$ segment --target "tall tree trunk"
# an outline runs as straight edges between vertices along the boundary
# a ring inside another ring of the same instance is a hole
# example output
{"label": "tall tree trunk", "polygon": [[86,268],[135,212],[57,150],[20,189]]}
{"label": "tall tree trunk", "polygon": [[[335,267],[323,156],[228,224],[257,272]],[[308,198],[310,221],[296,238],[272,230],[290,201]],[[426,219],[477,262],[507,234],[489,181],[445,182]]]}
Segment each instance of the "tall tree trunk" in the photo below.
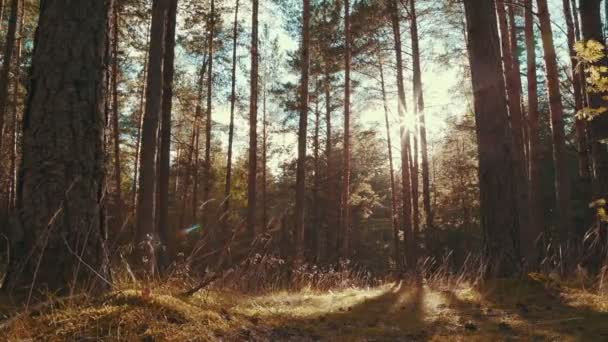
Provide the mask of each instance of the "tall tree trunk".
{"label": "tall tree trunk", "polygon": [[405,127],[406,113],[407,110],[404,85],[403,68],[402,44],[401,39],[399,5],[398,0],[391,1],[392,9],[392,15],[391,15],[396,57],[397,71],[398,103],[398,112],[401,123],[400,127],[401,145],[401,159],[402,165],[401,169],[403,222],[402,222],[406,248],[405,252],[406,266],[413,269],[414,265],[411,264],[411,247],[412,231],[411,233],[412,223],[412,207],[411,196],[410,169],[408,157],[409,145],[409,130]]}
{"label": "tall tree trunk", "polygon": [[337,235],[337,230],[339,227],[339,219],[336,213],[340,210],[336,205],[337,200],[336,196],[337,190],[334,167],[333,158],[332,121],[331,90],[331,78],[328,59],[327,55],[324,62],[324,74],[325,109],[326,129],[326,140],[325,151],[327,175],[326,186],[328,190],[328,208],[326,236],[327,256],[330,261],[334,261],[336,257]]}
{"label": "tall tree trunk", "polygon": [[382,60],[379,65],[380,69],[380,74],[381,88],[385,118],[387,139],[387,144],[389,164],[391,195],[391,223],[393,231],[394,249],[394,255],[396,266],[396,272],[402,272],[402,262],[400,241],[397,202],[397,192],[395,183],[394,168],[392,149],[392,142],[390,128],[388,104],[385,86],[384,74]]}
{"label": "tall tree trunk", "polygon": [[157,229],[162,242],[166,244],[168,253],[161,253],[160,263],[162,268],[168,267],[168,257],[173,255],[174,248],[174,235],[169,222],[169,191],[171,160],[170,154],[171,148],[171,127],[173,96],[175,49],[176,23],[178,0],[171,0],[169,7],[166,21],[165,46],[163,65],[163,92],[160,133],[159,162],[159,204],[159,212],[157,223]]}
{"label": "tall tree trunk", "polygon": [[[581,85],[581,79],[577,73],[576,69],[578,62],[574,49],[574,45],[577,40],[573,20],[573,13],[570,4],[570,0],[563,0],[563,8],[566,21],[568,46],[571,58],[571,73],[575,104],[575,113],[584,108],[583,97],[583,91]],[[578,163],[579,176],[586,182],[590,179],[590,171],[586,127],[585,121],[577,118],[575,123],[577,143],[577,148],[579,156]]]}
{"label": "tall tree trunk", "polygon": [[193,136],[194,137],[192,147],[193,156],[191,165],[192,169],[192,183],[193,181],[191,204],[191,209],[190,224],[194,223],[198,221],[198,213],[199,203],[198,199],[199,191],[199,179],[200,157],[200,127],[201,123],[200,114],[201,111],[200,104],[197,110],[199,114],[195,120],[195,126]]}
{"label": "tall tree trunk", "polygon": [[[520,116],[511,120],[513,125],[517,126],[516,134],[514,138],[518,140],[516,147],[519,152],[520,173],[523,173],[523,192],[522,194],[524,203],[527,207],[527,189],[528,185],[526,180],[528,172],[526,161],[529,152],[527,148],[527,136],[526,115],[522,98],[523,89],[521,78],[521,68],[519,56],[518,27],[517,27],[515,14],[519,8],[517,3],[511,2],[508,6],[509,32],[510,54],[512,57],[512,76],[514,83],[514,90],[515,100],[518,104]],[[529,220],[525,216],[524,220]]]}
{"label": "tall tree trunk", "polygon": [[[189,224],[196,222],[197,204],[198,200],[197,196],[198,192],[198,174],[199,152],[199,146],[201,111],[201,105],[203,94],[203,85],[205,72],[207,69],[207,59],[205,57],[200,68],[197,89],[197,103],[195,111],[195,115],[192,126],[192,130],[188,147],[186,170],[182,184],[180,210],[178,220],[178,227],[183,228],[186,223]],[[193,184],[191,203],[191,209],[188,221],[187,216],[188,207],[187,202],[189,189],[191,184]]]}
{"label": "tall tree trunk", "polygon": [[433,226],[433,214],[431,206],[430,189],[429,164],[428,155],[428,146],[426,129],[425,108],[422,85],[419,44],[418,27],[417,17],[415,5],[415,0],[410,0],[410,7],[411,29],[412,50],[414,81],[414,89],[415,109],[418,115],[422,160],[422,177],[423,205],[425,213],[426,225],[427,230]]}
{"label": "tall tree trunk", "polygon": [[200,75],[198,89],[197,103],[195,111],[195,117],[194,128],[191,142],[192,142],[191,156],[189,158],[192,169],[193,186],[192,193],[192,201],[191,205],[192,209],[190,223],[196,223],[198,220],[198,211],[199,205],[198,201],[199,189],[200,143],[200,132],[202,117],[202,112],[203,90],[205,74],[207,70],[208,57],[204,61],[200,71]]}
{"label": "tall tree trunk", "polygon": [[540,257],[538,240],[542,233],[545,227],[543,211],[541,177],[541,165],[542,159],[540,135],[540,119],[538,105],[538,89],[536,55],[536,43],[534,29],[534,18],[532,10],[533,4],[533,0],[525,0],[526,9],[525,12],[525,33],[527,64],[528,114],[529,136],[529,147],[530,151],[529,160],[529,186],[530,202],[529,209],[530,215],[529,238],[531,243],[537,248],[529,250],[527,255],[528,263],[531,267],[537,266],[540,261]]}
{"label": "tall tree trunk", "polygon": [[511,57],[511,75],[507,77],[511,79],[512,84],[508,85],[509,102],[512,92],[514,97],[512,106],[517,106],[510,116],[513,139],[514,147],[513,145],[516,190],[517,192],[517,211],[519,222],[520,241],[524,265],[527,267],[536,268],[536,261],[537,247],[534,243],[536,237],[534,230],[530,228],[530,219],[529,180],[528,176],[529,172],[526,161],[529,152],[527,146],[526,138],[529,133],[526,126],[525,111],[522,105],[522,93],[521,70],[519,57],[519,48],[517,30],[515,16],[515,8],[516,4],[511,3],[508,8],[509,30],[509,54]]}
{"label": "tall tree trunk", "polygon": [[[526,235],[529,231],[528,227],[528,215],[529,211],[527,193],[527,177],[525,169],[525,158],[523,117],[521,107],[521,82],[519,72],[519,62],[516,55],[517,41],[511,42],[511,30],[516,30],[513,28],[509,29],[507,15],[505,9],[505,3],[501,0],[496,0],[498,22],[500,31],[500,39],[502,50],[504,73],[508,100],[507,105],[508,105],[513,147],[511,150],[515,175],[514,183],[517,195],[515,199],[516,203],[515,211],[512,213],[519,219],[519,232]],[[528,246],[524,246],[524,254],[532,253],[533,245]],[[524,244],[529,240],[524,237],[521,239]],[[528,259],[527,255],[524,256]]]}
{"label": "tall tree trunk", "polygon": [[345,43],[345,81],[344,112],[344,142],[342,186],[341,194],[342,192],[341,229],[341,243],[340,254],[342,258],[350,258],[351,221],[350,223],[350,189],[351,167],[351,150],[350,105],[351,79],[350,81],[351,61],[351,35],[350,12],[350,0],[344,0],[344,7]]}
{"label": "tall tree trunk", "polygon": [[23,38],[24,14],[24,8],[25,4],[22,0],[21,2],[19,18],[20,23],[18,36],[16,40],[16,46],[15,65],[13,81],[13,97],[11,113],[11,129],[9,163],[9,194],[7,204],[7,213],[10,214],[16,205],[17,181],[17,154],[19,129],[20,125],[19,123],[18,106],[20,95],[21,71],[22,50]]}
{"label": "tall tree trunk", "polygon": [[[32,295],[39,295],[38,290],[65,293],[82,289],[101,291],[108,289],[109,274],[102,200],[104,180],[104,147],[103,143],[105,88],[105,74],[107,43],[106,29],[112,5],[112,1],[52,1],[41,7],[30,76],[30,92],[27,98],[24,120],[23,160],[21,165],[18,189],[18,226],[13,227],[11,239],[13,243],[10,264],[5,280],[6,289],[20,291],[29,288],[28,304]],[[56,44],[68,41],[72,44]]]}
{"label": "tall tree trunk", "polygon": [[314,95],[315,103],[315,108],[314,112],[315,116],[314,126],[313,151],[314,174],[313,187],[313,219],[310,232],[311,250],[311,254],[313,262],[319,262],[320,258],[320,241],[321,243],[320,220],[321,215],[320,206],[320,195],[319,197],[321,183],[320,168],[320,117],[319,101],[320,89],[320,81],[315,78],[315,91]]}
{"label": "tall tree trunk", "polygon": [[511,276],[518,270],[519,254],[512,237],[517,235],[517,218],[513,214],[516,210],[515,205],[514,176],[512,164],[512,146],[502,66],[495,5],[494,1],[464,0],[465,7],[468,47],[473,89],[478,142],[481,221],[484,238],[484,260],[486,267],[486,276]]}
{"label": "tall tree trunk", "polygon": [[267,106],[267,80],[265,76],[264,80],[263,91],[263,113],[262,146],[262,212],[262,229],[265,231],[267,228],[268,223],[267,200],[267,164],[268,142],[268,135]]}
{"label": "tall tree trunk", "polygon": [[2,25],[4,20],[4,16],[5,0],[0,0],[0,30],[2,29]]}
{"label": "tall tree trunk", "polygon": [[[115,3],[114,1],[112,33],[112,53],[113,57],[112,64],[112,75],[111,79],[112,83],[112,123],[113,143],[114,165],[114,182],[116,187],[115,192],[115,201],[116,209],[122,211],[121,167],[120,152],[120,141],[119,118],[118,84],[119,53],[118,49],[119,45],[119,23],[120,9],[116,1]],[[122,217],[121,213],[118,217]]]}
{"label": "tall tree trunk", "polygon": [[256,203],[257,161],[257,119],[258,105],[259,53],[258,48],[259,44],[258,31],[258,22],[259,0],[253,0],[252,17],[251,63],[250,90],[249,137],[249,154],[248,177],[248,197],[247,220],[247,231],[252,242],[255,237],[256,231]]}
{"label": "tall tree trunk", "polygon": [[426,129],[424,125],[424,103],[420,59],[418,28],[415,0],[411,0],[409,10],[411,23],[410,28],[412,48],[413,74],[413,91],[415,123],[416,131],[414,135],[414,144],[412,180],[413,223],[414,251],[415,258],[419,257],[417,251],[419,244],[418,240],[419,236],[419,160],[418,133],[422,141],[424,135],[423,167],[426,164],[426,177],[423,169],[423,198],[425,213],[427,217],[427,228],[430,227],[430,204],[428,174],[428,155],[426,152]]}
{"label": "tall tree trunk", "polygon": [[[577,0],[571,0],[571,5],[573,21],[575,41],[581,40],[582,38],[580,22],[579,17],[579,11],[577,3]],[[581,86],[582,99],[583,107],[588,107],[587,98],[587,94],[585,85],[586,83],[586,77],[584,72],[577,72],[576,74],[579,78],[579,82]],[[589,133],[587,129],[587,138],[586,136],[587,144],[588,158],[590,158],[590,149],[588,139]],[[591,160],[589,160],[589,168],[591,168]]]}
{"label": "tall tree trunk", "polygon": [[9,77],[11,65],[15,48],[15,43],[16,35],[19,30],[18,25],[19,27],[18,13],[21,0],[11,0],[11,12],[10,12],[8,28],[5,45],[2,68],[0,72],[0,151],[1,151],[4,138],[4,123],[7,106],[9,83]]}
{"label": "tall tree trunk", "polygon": [[[236,80],[237,52],[238,30],[238,22],[239,0],[236,0],[233,27],[233,42],[232,59],[231,82],[230,113],[230,119],[228,141],[227,164],[226,170],[225,193],[223,218],[225,223],[227,223],[231,200],[232,174],[233,145],[234,135],[234,121],[236,97]],[[225,224],[225,230],[227,227]]]}
{"label": "tall tree trunk", "polygon": [[203,180],[204,181],[203,188],[202,224],[205,228],[207,225],[208,217],[206,208],[209,200],[211,190],[212,182],[211,137],[212,131],[212,108],[213,84],[214,80],[213,71],[214,45],[213,45],[215,33],[215,0],[211,0],[211,6],[208,43],[208,58],[207,93],[206,123],[205,148],[205,158]]}
{"label": "tall tree trunk", "polygon": [[302,55],[301,77],[300,92],[300,109],[298,140],[298,153],[296,177],[296,193],[295,216],[295,259],[296,263],[300,263],[304,261],[304,226],[305,198],[306,156],[307,134],[308,112],[309,89],[310,39],[310,0],[303,0],[302,47],[301,45]]}
{"label": "tall tree trunk", "polygon": [[411,248],[412,262],[416,265],[419,257],[418,252],[419,244],[418,237],[419,239],[420,219],[419,196],[419,175],[418,134],[419,130],[418,123],[418,117],[417,113],[414,113],[415,120],[414,129],[412,137],[412,143],[413,145],[410,150],[411,182],[412,194],[412,241]]}
{"label": "tall tree trunk", "polygon": [[[559,79],[559,74],[555,49],[553,41],[553,34],[551,28],[551,21],[548,9],[547,0],[537,0],[539,20],[544,52],[551,118],[552,141],[553,147],[553,157],[555,172],[555,191],[557,208],[556,209],[556,221],[562,249],[567,247],[570,236],[569,193],[569,181],[566,160],[565,129],[564,130],[563,110]],[[562,253],[567,252],[564,249]]]}
{"label": "tall tree trunk", "polygon": [[150,30],[148,30],[146,37],[147,46],[144,58],[143,75],[141,83],[141,87],[137,120],[137,129],[134,164],[134,171],[132,190],[132,197],[131,201],[133,210],[135,211],[136,207],[137,190],[139,170],[139,158],[141,147],[141,136],[145,106],[145,100],[147,80],[148,62],[150,39]]}
{"label": "tall tree trunk", "polygon": [[162,102],[163,82],[163,64],[165,28],[165,21],[170,0],[155,0],[153,4],[150,49],[149,55],[145,110],[143,120],[141,141],[139,189],[137,195],[136,227],[137,235],[137,244],[141,244],[143,255],[147,258],[145,267],[149,275],[153,275],[156,269],[155,243],[157,239],[155,229],[155,209],[154,205],[155,191],[157,134]]}
{"label": "tall tree trunk", "polygon": [[[592,164],[592,173],[591,171],[593,190],[593,199],[608,198],[608,150],[605,142],[608,137],[608,114],[603,114],[589,122]],[[582,28],[582,33],[584,41],[593,40],[600,42],[604,42],[600,12],[600,0],[580,0],[580,9]],[[588,92],[588,99],[589,107],[593,108],[608,107],[608,102],[605,97],[608,94],[599,92]],[[607,67],[608,65],[608,57],[604,57],[593,65]],[[606,49],[603,53],[607,53]]]}

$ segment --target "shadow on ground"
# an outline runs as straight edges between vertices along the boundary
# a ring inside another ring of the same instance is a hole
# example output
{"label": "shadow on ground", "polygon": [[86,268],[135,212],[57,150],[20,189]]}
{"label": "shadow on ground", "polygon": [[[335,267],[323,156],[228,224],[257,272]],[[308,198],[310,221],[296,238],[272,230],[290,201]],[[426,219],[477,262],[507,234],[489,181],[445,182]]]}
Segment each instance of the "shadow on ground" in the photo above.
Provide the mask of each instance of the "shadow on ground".
{"label": "shadow on ground", "polygon": [[354,341],[415,341],[438,340],[466,340],[489,341],[493,340],[534,341],[608,341],[608,312],[584,305],[572,306],[563,293],[545,286],[542,282],[531,279],[520,281],[497,281],[477,289],[442,290],[423,285],[408,285],[401,283],[388,288],[380,294],[363,300],[351,306],[330,307],[327,313],[321,312],[304,317],[284,317],[275,321],[274,325],[266,336],[271,340],[296,341],[333,340]]}

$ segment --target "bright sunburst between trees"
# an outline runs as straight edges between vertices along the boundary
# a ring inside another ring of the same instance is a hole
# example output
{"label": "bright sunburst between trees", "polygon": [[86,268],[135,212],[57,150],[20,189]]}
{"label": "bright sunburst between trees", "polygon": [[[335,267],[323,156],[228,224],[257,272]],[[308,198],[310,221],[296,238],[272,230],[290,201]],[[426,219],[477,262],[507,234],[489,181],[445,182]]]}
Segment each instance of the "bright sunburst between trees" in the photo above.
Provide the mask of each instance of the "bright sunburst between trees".
{"label": "bright sunburst between trees", "polygon": [[12,340],[251,340],[256,341],[513,339],[602,340],[606,338],[608,278],[608,0],[444,0],[135,0],[0,0],[0,251],[0,335]]}

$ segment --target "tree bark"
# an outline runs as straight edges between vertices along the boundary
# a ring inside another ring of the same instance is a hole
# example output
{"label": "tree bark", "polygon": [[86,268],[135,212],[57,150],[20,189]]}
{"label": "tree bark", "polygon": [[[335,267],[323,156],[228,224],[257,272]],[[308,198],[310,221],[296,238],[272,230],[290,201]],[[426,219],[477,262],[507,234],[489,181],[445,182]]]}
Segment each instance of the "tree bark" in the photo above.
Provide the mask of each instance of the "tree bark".
{"label": "tree bark", "polygon": [[310,0],[303,0],[303,9],[302,44],[301,48],[302,56],[300,94],[300,107],[298,139],[298,153],[296,177],[296,193],[295,216],[295,259],[296,263],[302,263],[304,260],[304,226],[306,171],[306,156],[308,114],[309,87],[310,42]]}
{"label": "tree bark", "polygon": [[320,197],[321,178],[320,173],[320,111],[319,107],[320,83],[315,77],[315,91],[314,95],[315,105],[314,113],[315,117],[314,126],[313,149],[314,178],[313,181],[313,214],[312,226],[310,230],[311,252],[312,260],[315,262],[319,262],[320,258],[320,232],[321,220]]}
{"label": "tree bark", "polygon": [[414,249],[414,258],[418,257],[417,250],[419,246],[418,242],[420,225],[419,220],[419,160],[418,133],[423,143],[423,169],[426,164],[426,170],[423,170],[423,200],[427,223],[427,227],[430,227],[430,222],[432,222],[430,211],[430,204],[428,176],[428,155],[426,151],[427,146],[424,113],[424,104],[420,58],[418,28],[415,0],[410,0],[409,12],[411,23],[410,27],[412,48],[413,76],[413,91],[415,123],[417,128],[414,137],[414,144],[412,180],[413,223]]}
{"label": "tree bark", "polygon": [[238,22],[239,0],[236,0],[233,27],[233,42],[232,59],[231,82],[230,113],[230,119],[228,141],[227,163],[225,185],[225,195],[223,212],[224,228],[227,229],[228,217],[231,200],[232,174],[233,144],[234,136],[234,121],[236,98],[236,81],[237,51],[238,29]]}
{"label": "tree bark", "polygon": [[411,33],[414,83],[414,88],[415,110],[418,117],[422,160],[422,177],[423,205],[425,213],[426,225],[427,229],[433,226],[433,214],[431,206],[430,189],[429,164],[428,157],[428,144],[427,140],[424,97],[423,95],[420,58],[418,27],[418,23],[415,4],[415,0],[410,0]]}
{"label": "tree bark", "polygon": [[211,0],[211,5],[208,43],[208,66],[207,95],[206,122],[205,149],[205,159],[203,179],[204,183],[203,188],[202,224],[204,228],[207,226],[208,217],[206,208],[210,197],[212,182],[211,137],[212,139],[212,108],[213,84],[214,80],[213,71],[214,46],[215,26],[215,0]]}
{"label": "tree bark", "polygon": [[11,65],[15,48],[15,43],[16,35],[19,30],[19,24],[18,15],[20,2],[24,0],[11,0],[11,7],[4,51],[2,68],[0,72],[0,151],[1,151],[4,138],[4,123],[7,106],[9,83],[9,77]]}
{"label": "tree bark", "polygon": [[566,161],[565,131],[564,127],[562,98],[560,90],[559,75],[557,60],[553,39],[553,34],[551,28],[551,21],[548,9],[547,0],[537,0],[539,20],[543,46],[551,117],[552,142],[553,146],[553,158],[555,173],[556,217],[556,221],[562,248],[567,248],[570,232],[569,200],[570,196],[568,172]]}
{"label": "tree bark", "polygon": [[[575,29],[573,19],[573,13],[570,4],[570,0],[563,0],[563,10],[566,21],[568,46],[571,58],[571,75],[573,87],[575,106],[575,113],[584,108],[583,98],[584,94],[581,85],[581,80],[576,70],[578,63],[574,49],[574,45],[577,39],[576,38]],[[585,121],[578,118],[576,118],[575,125],[577,144],[577,148],[579,156],[578,161],[578,166],[579,176],[586,182],[590,179],[590,172],[588,148],[586,126]]]}
{"label": "tree bark", "polygon": [[193,185],[192,194],[192,204],[191,202],[192,209],[190,223],[195,223],[198,219],[198,209],[199,205],[198,203],[199,185],[200,143],[200,132],[202,117],[202,111],[203,91],[204,79],[207,68],[208,58],[206,58],[201,66],[198,90],[197,103],[195,111],[194,127],[191,142],[191,149],[189,159],[192,170]]}
{"label": "tree bark", "polygon": [[145,100],[147,79],[148,61],[149,50],[150,40],[150,32],[149,29],[146,36],[147,46],[144,58],[143,74],[142,81],[138,110],[137,125],[138,130],[137,131],[135,151],[134,166],[134,172],[132,190],[132,197],[131,201],[133,210],[136,211],[136,202],[138,185],[139,163],[139,158],[141,146],[141,135],[143,123],[143,119],[145,107]]}
{"label": "tree bark", "polygon": [[512,160],[512,145],[507,106],[499,41],[495,3],[491,1],[464,0],[465,7],[468,47],[473,89],[479,157],[479,169],[481,222],[484,238],[484,265],[486,265],[485,276],[511,276],[518,270],[519,254],[512,237],[517,235],[517,222],[515,202],[514,179]]}
{"label": "tree bark", "polygon": [[[529,209],[527,177],[525,163],[524,132],[523,117],[521,103],[521,81],[519,71],[519,61],[516,54],[517,48],[517,41],[512,41],[516,36],[514,27],[509,28],[507,16],[505,9],[505,3],[501,0],[497,0],[496,3],[504,70],[504,77],[507,91],[508,105],[513,147],[511,151],[512,155],[515,178],[514,178],[517,196],[515,199],[516,203],[516,210],[514,213],[517,217],[519,221],[519,232],[522,234],[528,234],[529,230],[528,225],[528,217]],[[527,254],[532,252],[533,246],[524,246],[524,256],[527,260]],[[521,242],[525,245],[529,240],[522,236]],[[511,8],[509,10],[509,16],[514,15]]]}
{"label": "tree bark", "polygon": [[533,268],[539,265],[540,259],[540,255],[539,251],[541,247],[538,242],[545,225],[544,220],[542,198],[542,188],[541,167],[542,157],[540,135],[540,119],[538,105],[538,90],[536,55],[536,43],[534,29],[534,17],[532,11],[532,0],[525,0],[526,9],[525,12],[525,33],[527,64],[528,113],[529,137],[529,183],[530,205],[529,204],[530,220],[528,243],[533,243],[534,249],[528,249],[527,260],[529,265]]}
{"label": "tree bark", "polygon": [[[66,293],[68,289],[73,291],[94,289],[98,292],[108,289],[110,279],[102,203],[104,180],[104,147],[103,143],[105,88],[105,74],[107,43],[106,29],[112,5],[111,1],[63,1],[45,2],[41,8],[30,75],[29,95],[26,104],[23,132],[23,155],[18,188],[18,226],[14,226],[11,235],[13,253],[5,280],[6,289],[21,291],[29,287],[28,302],[37,290]],[[56,42],[72,42],[67,45]]]}
{"label": "tree bark", "polygon": [[4,16],[5,0],[0,0],[0,30],[2,29],[3,19],[4,21]]}
{"label": "tree bark", "polygon": [[24,18],[24,2],[21,1],[19,19],[19,32],[16,41],[15,70],[13,80],[13,98],[11,112],[11,129],[9,161],[9,194],[7,202],[7,212],[9,215],[16,206],[17,178],[17,160],[18,138],[20,128],[18,110],[18,103],[20,98],[21,68]]}
{"label": "tree bark", "polygon": [[262,126],[263,124],[262,133],[262,181],[262,228],[264,232],[267,228],[268,221],[267,202],[267,164],[268,142],[268,136],[267,105],[267,78],[265,75],[264,79],[263,92],[263,106],[262,113],[263,111]]}
{"label": "tree bark", "polygon": [[400,120],[401,152],[401,159],[402,165],[401,169],[402,189],[402,204],[403,216],[402,229],[404,233],[405,243],[405,256],[406,266],[413,269],[414,265],[411,264],[411,244],[412,234],[411,230],[412,226],[412,207],[411,196],[410,169],[408,157],[409,145],[409,129],[405,127],[406,113],[407,110],[404,85],[403,68],[402,44],[401,40],[399,6],[398,0],[391,1],[392,9],[392,15],[391,15],[396,57],[397,71],[398,103],[398,111]]}
{"label": "tree bark", "polygon": [[389,163],[391,198],[391,223],[393,232],[394,248],[394,254],[396,269],[398,273],[402,271],[402,262],[400,241],[399,234],[398,209],[397,208],[397,193],[395,181],[392,148],[392,142],[390,130],[388,103],[386,93],[383,66],[382,62],[381,60],[379,65],[380,69],[380,74],[381,88],[385,118],[387,139],[387,146]]}
{"label": "tree bark", "polygon": [[259,0],[253,0],[252,17],[251,63],[250,90],[249,137],[249,154],[248,177],[248,197],[247,220],[247,231],[252,242],[255,237],[256,233],[256,207],[257,203],[256,196],[257,168],[257,120],[258,104],[259,54],[258,47],[259,43],[258,32],[258,22]]}
{"label": "tree bark", "polygon": [[337,191],[337,185],[335,179],[335,175],[333,159],[332,117],[331,94],[331,78],[328,59],[327,55],[324,64],[324,74],[325,109],[326,129],[326,140],[325,151],[327,175],[326,184],[328,190],[328,208],[326,236],[327,242],[327,257],[331,262],[336,258],[338,229],[339,227],[339,215],[335,214],[340,210],[336,205],[337,199],[336,195]]}
{"label": "tree bark", "polygon": [[163,64],[165,28],[165,21],[170,0],[155,0],[153,4],[150,49],[148,63],[148,71],[145,110],[143,120],[141,141],[139,189],[137,195],[136,227],[137,234],[136,243],[144,247],[142,257],[146,257],[145,268],[149,275],[153,275],[156,269],[156,257],[154,252],[157,239],[155,228],[155,209],[154,205],[155,193],[156,162],[155,157],[157,146],[157,132],[162,104],[163,82]]}
{"label": "tree bark", "polygon": [[167,258],[173,255],[174,247],[174,233],[170,226],[169,217],[169,192],[171,161],[170,153],[171,149],[172,112],[174,75],[175,47],[177,8],[178,0],[171,0],[167,14],[165,38],[165,47],[163,64],[163,93],[160,132],[159,163],[159,204],[159,216],[157,222],[157,228],[161,241],[166,245],[168,253],[161,253],[160,263],[163,269],[168,266],[169,260]]}
{"label": "tree bark", "polygon": [[340,256],[344,258],[350,258],[350,252],[351,226],[350,217],[350,189],[351,167],[351,130],[350,126],[351,115],[350,111],[351,83],[350,77],[351,65],[351,31],[350,8],[350,0],[344,0],[344,7],[345,43],[345,81],[344,112],[344,142],[342,186],[342,192],[341,229],[341,240]]}
{"label": "tree bark", "polygon": [[120,147],[119,111],[118,90],[119,58],[118,54],[119,40],[119,23],[120,9],[116,1],[113,5],[113,14],[112,18],[113,22],[112,27],[112,54],[113,58],[112,63],[112,75],[111,79],[112,95],[112,130],[113,136],[114,172],[114,182],[116,187],[114,195],[116,208],[120,213],[117,212],[118,217],[122,217],[122,205],[121,172]]}

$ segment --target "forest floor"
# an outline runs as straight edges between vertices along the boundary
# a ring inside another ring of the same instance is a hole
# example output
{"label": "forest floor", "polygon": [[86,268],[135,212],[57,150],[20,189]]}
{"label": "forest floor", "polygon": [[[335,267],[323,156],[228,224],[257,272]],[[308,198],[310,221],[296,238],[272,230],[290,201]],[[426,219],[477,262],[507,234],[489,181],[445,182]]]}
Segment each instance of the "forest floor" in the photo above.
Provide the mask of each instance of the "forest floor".
{"label": "forest floor", "polygon": [[174,296],[168,287],[154,288],[150,294],[139,290],[125,290],[83,303],[63,303],[13,319],[8,327],[0,321],[0,341],[4,336],[9,340],[48,340],[203,341],[421,341],[490,341],[494,340],[541,341],[608,341],[608,297],[595,294],[577,287],[570,287],[540,276],[532,276],[525,280],[503,280],[490,282],[482,287],[412,285],[393,283],[371,288],[318,292],[307,290],[296,292],[275,292],[262,295],[246,295],[223,291],[202,291],[188,297]]}

